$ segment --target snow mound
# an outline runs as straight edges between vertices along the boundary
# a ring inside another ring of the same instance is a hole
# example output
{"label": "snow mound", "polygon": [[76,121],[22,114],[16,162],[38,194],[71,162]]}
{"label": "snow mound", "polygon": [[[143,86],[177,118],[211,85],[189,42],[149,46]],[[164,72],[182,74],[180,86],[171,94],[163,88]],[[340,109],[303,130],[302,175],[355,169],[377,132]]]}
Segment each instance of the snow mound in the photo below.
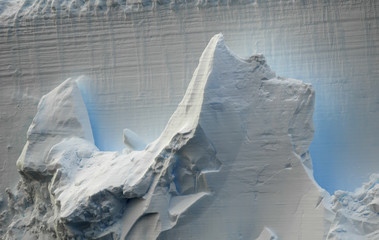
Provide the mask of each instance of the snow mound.
{"label": "snow mound", "polygon": [[[312,116],[315,96],[311,85],[296,80],[279,77],[269,68],[263,56],[255,55],[245,60],[234,55],[226,46],[222,34],[217,34],[212,38],[201,56],[186,93],[158,139],[146,145],[131,129],[123,130],[124,141],[128,148],[124,153],[100,151],[94,144],[91,126],[83,99],[78,88],[76,79],[69,79],[41,99],[37,113],[29,129],[24,150],[16,164],[22,177],[15,194],[8,190],[9,209],[0,215],[1,230],[6,239],[202,239],[323,239],[328,235],[331,239],[342,225],[362,237],[375,234],[378,206],[377,185],[365,186],[360,194],[351,195],[339,193],[331,200],[326,192],[317,186],[312,176],[312,165],[308,148],[313,136]],[[361,229],[352,229],[358,216],[362,220]],[[343,218],[347,214],[351,227]],[[331,223],[335,230],[329,231]]]}

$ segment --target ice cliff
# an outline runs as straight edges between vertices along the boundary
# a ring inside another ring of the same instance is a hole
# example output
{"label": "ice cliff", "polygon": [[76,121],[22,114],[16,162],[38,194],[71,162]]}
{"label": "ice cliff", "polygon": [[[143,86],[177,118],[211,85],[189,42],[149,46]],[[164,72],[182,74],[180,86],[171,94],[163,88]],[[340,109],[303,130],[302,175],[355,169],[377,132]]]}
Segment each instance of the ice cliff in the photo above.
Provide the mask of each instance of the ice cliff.
{"label": "ice cliff", "polygon": [[79,85],[83,85],[81,77],[67,80],[42,98],[38,106],[38,111],[27,133],[27,142],[16,165],[22,177],[15,194],[8,190],[8,210],[2,213],[0,220],[4,239],[323,239],[353,239],[378,236],[378,180],[374,176],[371,183],[363,187],[359,193],[340,192],[331,197],[314,182],[312,175],[312,163],[308,149],[313,137],[313,127],[312,118],[315,95],[312,85],[296,80],[279,77],[269,68],[263,56],[255,55],[245,60],[234,55],[225,45],[222,34],[218,34],[212,38],[203,53],[185,94],[160,136],[154,141],[148,144],[129,128],[120,133],[120,142],[123,134],[126,148],[122,153],[100,151],[94,143],[91,124]]}

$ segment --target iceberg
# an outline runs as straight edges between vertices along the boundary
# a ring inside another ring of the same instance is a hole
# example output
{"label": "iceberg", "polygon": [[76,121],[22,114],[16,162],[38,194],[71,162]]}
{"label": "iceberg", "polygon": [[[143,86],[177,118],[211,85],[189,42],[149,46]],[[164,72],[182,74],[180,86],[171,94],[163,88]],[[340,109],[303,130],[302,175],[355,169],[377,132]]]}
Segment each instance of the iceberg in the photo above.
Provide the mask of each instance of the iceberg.
{"label": "iceberg", "polygon": [[319,0],[311,1],[258,1],[254,0],[232,1],[133,1],[109,0],[105,1],[59,0],[1,0],[0,5],[0,65],[1,85],[0,92],[1,131],[0,190],[6,206],[5,188],[14,188],[19,179],[15,162],[20,154],[26,141],[26,132],[36,112],[40,98],[69,77],[87,76],[92,80],[81,89],[89,113],[96,146],[103,151],[121,151],[126,146],[119,140],[122,129],[127,128],[138,134],[148,144],[159,136],[184,94],[200,56],[209,39],[218,32],[223,32],[229,47],[239,56],[247,58],[253,53],[263,53],[272,67],[280,75],[310,82],[317,93],[317,98],[314,113],[315,134],[310,149],[312,153],[314,176],[319,185],[331,194],[338,190],[352,191],[367,181],[372,173],[378,172],[379,166],[378,156],[379,128],[377,120],[379,116],[377,56],[377,35],[376,20],[379,1],[351,1],[335,2]]}
{"label": "iceberg", "polygon": [[221,34],[217,34],[210,41],[201,56],[185,95],[158,138],[148,144],[131,129],[125,129],[121,134],[127,149],[121,152],[101,151],[95,144],[84,98],[78,87],[78,79],[70,78],[42,98],[38,106],[38,111],[27,133],[27,141],[17,164],[22,179],[18,185],[16,194],[8,191],[8,210],[2,214],[0,221],[6,239],[249,239],[353,239],[378,236],[378,181],[375,177],[357,193],[338,192],[332,197],[313,180],[311,156],[308,149],[314,133],[312,118],[315,98],[315,92],[310,84],[278,76],[270,69],[262,55],[254,55],[248,59],[241,59],[228,49]]}

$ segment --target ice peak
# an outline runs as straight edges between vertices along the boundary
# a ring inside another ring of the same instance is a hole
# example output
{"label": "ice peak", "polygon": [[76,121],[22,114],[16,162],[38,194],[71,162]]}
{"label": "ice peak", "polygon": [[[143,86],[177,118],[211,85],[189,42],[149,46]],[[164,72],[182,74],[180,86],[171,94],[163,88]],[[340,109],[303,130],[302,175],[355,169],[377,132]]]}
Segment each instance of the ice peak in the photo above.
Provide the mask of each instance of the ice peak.
{"label": "ice peak", "polygon": [[224,37],[222,33],[217,33],[219,34],[214,35],[210,40],[208,44],[206,49],[211,46],[216,46],[215,49],[216,50],[218,48],[222,48],[220,47],[224,48],[226,47],[225,44]]}

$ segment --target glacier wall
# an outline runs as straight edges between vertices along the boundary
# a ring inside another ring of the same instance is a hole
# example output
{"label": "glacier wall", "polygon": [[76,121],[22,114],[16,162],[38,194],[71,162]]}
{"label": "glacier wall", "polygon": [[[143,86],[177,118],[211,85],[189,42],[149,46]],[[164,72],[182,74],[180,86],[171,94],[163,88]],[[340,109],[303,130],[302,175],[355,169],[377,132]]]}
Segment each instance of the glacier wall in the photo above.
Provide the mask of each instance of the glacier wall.
{"label": "glacier wall", "polygon": [[2,1],[0,36],[1,120],[0,130],[1,158],[0,171],[1,193],[7,187],[12,187],[18,178],[15,162],[21,152],[26,139],[25,133],[35,114],[40,97],[48,92],[68,77],[85,74],[92,79],[83,89],[96,144],[102,150],[119,150],[123,147],[121,130],[127,126],[148,142],[156,138],[161,132],[187,87],[198,58],[210,37],[216,33],[223,32],[230,47],[239,55],[246,57],[255,52],[264,53],[270,65],[281,75],[296,78],[312,83],[317,93],[316,107],[314,118],[316,133],[311,148],[315,178],[321,186],[331,192],[337,189],[352,190],[368,179],[369,174],[378,170],[378,114],[379,108],[377,63],[378,59],[378,2],[349,0],[326,3],[322,1],[266,1],[232,2],[221,5],[215,4],[173,8],[164,4],[153,9],[130,11],[116,11],[106,14],[83,14],[78,17],[67,17],[67,11],[62,11],[45,18],[41,6],[30,4],[36,9],[22,9],[31,14],[6,20],[10,8],[17,10],[18,6],[8,1]]}
{"label": "glacier wall", "polygon": [[[282,239],[304,238],[309,239],[322,239],[329,235],[329,226],[335,214],[330,208],[329,195],[315,183],[311,174],[312,168],[308,148],[313,136],[314,91],[311,85],[300,81],[277,76],[270,68],[262,55],[254,55],[247,59],[240,59],[226,47],[222,34],[213,37],[203,52],[184,96],[159,137],[147,145],[141,145],[137,135],[129,130],[124,130],[124,139],[129,149],[120,153],[99,150],[94,144],[89,116],[78,85],[83,79],[68,79],[43,97],[38,105],[38,111],[29,128],[24,149],[17,162],[17,166],[22,178],[15,193],[9,193],[9,210],[2,213],[1,225],[8,226],[2,229],[5,239],[179,239],[250,239],[261,238],[265,235],[278,235]],[[376,229],[366,229],[358,235],[377,234]],[[374,226],[378,225],[378,217],[373,215]],[[339,227],[340,219],[336,216],[334,222]]]}
{"label": "glacier wall", "polygon": [[318,186],[312,175],[312,163],[308,149],[313,137],[313,114],[315,94],[311,85],[300,81],[277,76],[270,68],[262,55],[254,55],[247,59],[242,59],[233,54],[225,44],[222,34],[217,34],[212,38],[203,53],[184,96],[159,137],[147,145],[137,134],[127,128],[123,130],[125,149],[121,152],[100,151],[95,145],[95,141],[83,91],[89,79],[81,76],[75,79],[69,78],[40,99],[38,110],[28,130],[26,143],[16,165],[22,178],[15,191],[7,189],[8,199],[8,208],[0,214],[0,229],[1,239],[178,239],[279,239],[356,239],[377,239],[379,232],[378,174],[372,174],[370,181],[355,192],[338,191],[332,196]]}

